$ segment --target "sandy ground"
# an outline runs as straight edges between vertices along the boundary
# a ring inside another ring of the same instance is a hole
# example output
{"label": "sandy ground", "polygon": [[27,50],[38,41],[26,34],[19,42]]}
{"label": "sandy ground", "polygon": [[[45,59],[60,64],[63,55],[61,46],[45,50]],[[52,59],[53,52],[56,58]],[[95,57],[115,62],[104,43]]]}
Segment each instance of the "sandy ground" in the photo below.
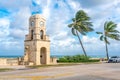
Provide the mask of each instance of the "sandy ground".
{"label": "sandy ground", "polygon": [[5,72],[0,72],[0,80],[120,80],[120,63],[104,63],[100,64],[85,64],[79,65],[69,66],[53,67],[44,68],[34,69],[21,69],[13,71]]}

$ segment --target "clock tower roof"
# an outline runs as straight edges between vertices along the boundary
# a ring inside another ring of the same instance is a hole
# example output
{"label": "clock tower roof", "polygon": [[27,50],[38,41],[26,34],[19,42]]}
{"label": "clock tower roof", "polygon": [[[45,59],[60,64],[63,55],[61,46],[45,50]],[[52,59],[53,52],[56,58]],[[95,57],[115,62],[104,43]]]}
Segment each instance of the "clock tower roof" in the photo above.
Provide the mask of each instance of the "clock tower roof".
{"label": "clock tower roof", "polygon": [[32,18],[36,19],[40,19],[41,18],[45,20],[45,16],[44,18],[41,14],[35,14],[31,16],[30,19]]}

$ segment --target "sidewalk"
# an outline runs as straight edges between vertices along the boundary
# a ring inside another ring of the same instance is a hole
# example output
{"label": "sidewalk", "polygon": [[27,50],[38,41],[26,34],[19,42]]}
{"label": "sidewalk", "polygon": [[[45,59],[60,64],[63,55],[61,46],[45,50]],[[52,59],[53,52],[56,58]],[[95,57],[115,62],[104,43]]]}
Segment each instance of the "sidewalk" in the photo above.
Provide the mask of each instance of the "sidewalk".
{"label": "sidewalk", "polygon": [[0,65],[0,68],[6,68],[19,69],[25,69],[25,66],[23,65],[17,65],[13,66],[15,65],[11,66],[5,65]]}

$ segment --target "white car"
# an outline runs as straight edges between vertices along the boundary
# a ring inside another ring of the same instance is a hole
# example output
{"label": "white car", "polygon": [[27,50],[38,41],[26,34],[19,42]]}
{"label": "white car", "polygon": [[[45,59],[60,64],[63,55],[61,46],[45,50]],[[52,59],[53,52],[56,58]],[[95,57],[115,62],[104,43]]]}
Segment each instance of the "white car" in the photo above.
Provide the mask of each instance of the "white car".
{"label": "white car", "polygon": [[108,63],[113,62],[120,62],[120,57],[118,56],[111,56],[113,57],[109,58]]}

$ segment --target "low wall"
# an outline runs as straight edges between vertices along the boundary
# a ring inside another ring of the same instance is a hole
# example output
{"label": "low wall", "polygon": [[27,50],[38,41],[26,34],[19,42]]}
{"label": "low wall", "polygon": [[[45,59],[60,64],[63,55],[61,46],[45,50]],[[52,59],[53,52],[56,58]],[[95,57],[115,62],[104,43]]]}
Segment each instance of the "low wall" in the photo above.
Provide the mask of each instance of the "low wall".
{"label": "low wall", "polygon": [[57,58],[55,57],[51,57],[50,60],[50,64],[57,64]]}
{"label": "low wall", "polygon": [[3,58],[0,58],[0,65],[7,65],[7,59]]}
{"label": "low wall", "polygon": [[16,58],[0,58],[0,65],[18,65],[18,59]]}

